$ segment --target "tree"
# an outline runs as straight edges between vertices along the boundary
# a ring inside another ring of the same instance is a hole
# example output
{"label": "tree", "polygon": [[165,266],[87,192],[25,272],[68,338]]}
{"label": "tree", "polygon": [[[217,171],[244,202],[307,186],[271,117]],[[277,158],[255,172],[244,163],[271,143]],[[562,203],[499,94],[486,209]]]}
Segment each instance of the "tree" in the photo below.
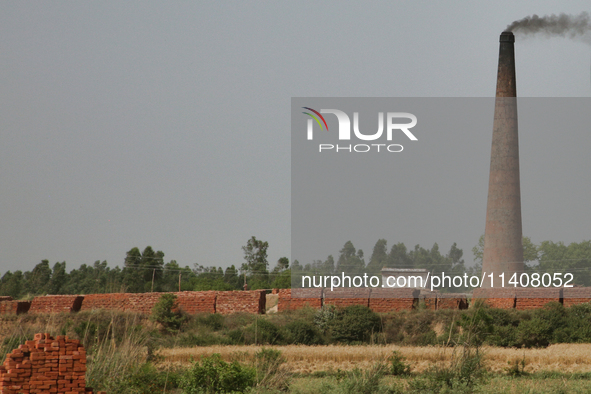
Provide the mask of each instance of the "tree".
{"label": "tree", "polygon": [[543,241],[538,248],[539,256],[539,264],[536,268],[540,274],[547,273],[563,273],[572,273],[575,280],[569,284],[591,286],[591,241],[585,241],[578,243],[572,243],[567,246],[561,242],[555,243],[551,241]]}
{"label": "tree", "polygon": [[156,304],[154,305],[150,319],[161,324],[165,330],[171,333],[178,332],[182,324],[186,319],[185,317],[179,309],[176,294],[164,293],[160,298]]}
{"label": "tree", "polygon": [[163,251],[154,252],[151,246],[147,246],[141,254],[137,246],[128,251],[124,263],[123,275],[124,283],[127,287],[127,291],[132,292],[148,292],[152,290],[152,283],[154,280],[154,291],[160,291],[164,263],[163,259],[164,255]]}
{"label": "tree", "polygon": [[47,286],[47,290],[49,294],[63,294],[61,290],[66,287],[68,279],[68,275],[66,271],[66,265],[65,261],[61,263],[56,262],[53,268],[51,279]]}
{"label": "tree", "polygon": [[24,277],[25,285],[25,289],[26,293],[35,294],[40,294],[47,293],[47,286],[51,279],[52,271],[49,265],[48,260],[42,260],[42,263],[37,264],[31,272],[25,272]]}
{"label": "tree", "polygon": [[286,257],[281,257],[277,262],[277,264],[274,270],[274,272],[280,272],[289,268],[289,259]]}
{"label": "tree", "polygon": [[408,255],[406,246],[402,243],[398,243],[393,245],[388,255],[386,262],[386,266],[389,268],[408,268],[412,267],[412,262]]}
{"label": "tree", "polygon": [[251,280],[249,287],[250,289],[263,288],[269,288],[268,279],[268,265],[267,256],[268,242],[264,242],[256,239],[253,235],[247,242],[246,246],[242,247],[244,254],[244,258],[246,262],[242,266],[242,271],[250,274]]}
{"label": "tree", "polygon": [[18,299],[23,295],[23,284],[24,278],[23,274],[19,269],[12,274],[11,271],[7,271],[0,280],[0,294],[10,296],[14,299]]}
{"label": "tree", "polygon": [[347,241],[343,247],[340,251],[340,255],[337,264],[337,272],[342,272],[348,275],[353,275],[362,274],[365,269],[365,262],[363,258],[363,251],[360,249],[357,251],[351,241]]}
{"label": "tree", "polygon": [[367,266],[367,272],[374,274],[379,274],[382,268],[386,266],[388,257],[387,250],[387,241],[384,239],[379,239],[376,243],[373,249],[372,255],[369,262]]}

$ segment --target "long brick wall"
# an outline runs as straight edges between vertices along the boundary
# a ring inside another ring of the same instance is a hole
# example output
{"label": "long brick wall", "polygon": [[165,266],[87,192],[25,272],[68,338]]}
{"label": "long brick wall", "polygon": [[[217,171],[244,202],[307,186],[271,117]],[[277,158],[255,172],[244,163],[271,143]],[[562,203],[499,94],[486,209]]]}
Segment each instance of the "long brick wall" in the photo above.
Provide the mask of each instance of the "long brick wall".
{"label": "long brick wall", "polygon": [[[90,394],[94,393],[92,389],[86,387],[86,354],[85,350],[78,340],[69,339],[65,336],[59,336],[55,339],[48,334],[40,334],[34,335],[34,340],[28,341],[7,355],[3,363],[0,367],[0,394],[54,393],[59,394]],[[106,394],[104,391],[96,394]]]}
{"label": "long brick wall", "polygon": [[35,297],[32,301],[28,313],[43,313],[76,312],[80,310],[84,297],[77,295],[47,295],[49,296]]}
{"label": "long brick wall", "polygon": [[[277,311],[301,309],[307,306],[318,309],[325,305],[334,305],[343,307],[351,305],[365,305],[377,312],[412,310],[422,303],[429,309],[464,309],[468,307],[468,295],[460,294],[445,294],[416,289],[354,288],[342,288],[334,290],[320,288],[290,289],[273,290],[278,296]],[[0,315],[11,315],[25,313],[50,313],[101,310],[129,311],[150,314],[154,306],[164,293],[112,293],[104,294],[46,296],[36,297],[31,301],[15,301],[10,297],[0,296]],[[577,304],[591,302],[591,287],[577,287],[575,288],[512,288],[474,289],[470,304],[474,304],[479,298],[492,307],[506,309],[532,309],[541,308],[546,304],[553,301],[563,303],[566,307]],[[241,312],[264,314],[266,305],[266,290],[255,290],[253,291],[195,291],[175,292],[179,308],[188,314],[207,313],[216,313],[227,314]]]}
{"label": "long brick wall", "polygon": [[[134,311],[142,313],[149,314],[154,306],[158,301],[163,293],[109,293],[105,294],[95,294],[85,295],[82,304],[81,311],[101,310]],[[191,291],[171,293],[176,295],[178,306],[185,312],[190,314],[203,313],[216,313],[216,291],[203,291],[201,292]]]}

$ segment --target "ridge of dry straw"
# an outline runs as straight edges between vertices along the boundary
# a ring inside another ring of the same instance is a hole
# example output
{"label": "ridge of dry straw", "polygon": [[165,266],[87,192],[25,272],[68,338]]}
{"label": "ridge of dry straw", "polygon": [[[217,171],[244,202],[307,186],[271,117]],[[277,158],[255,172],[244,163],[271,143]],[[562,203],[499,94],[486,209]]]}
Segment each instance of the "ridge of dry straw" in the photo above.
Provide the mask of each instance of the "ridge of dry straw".
{"label": "ridge of dry straw", "polygon": [[[395,351],[400,352],[411,366],[413,371],[422,372],[437,363],[448,363],[453,355],[453,348],[432,346],[424,347],[406,347],[394,345],[378,346],[339,346],[335,345],[321,346],[288,345],[286,346],[266,346],[280,351],[294,372],[308,373],[317,371],[342,370],[350,370],[356,367],[367,368],[379,360],[385,360]],[[497,372],[505,371],[509,363],[520,361],[525,357],[527,372],[546,371],[575,372],[591,372],[591,344],[558,344],[540,349],[523,349],[492,347],[482,347],[485,367],[490,371]],[[259,350],[261,346],[221,346],[163,349],[158,352],[162,358],[161,365],[176,364],[187,364],[192,360],[218,353],[227,361],[236,359],[243,362]]]}

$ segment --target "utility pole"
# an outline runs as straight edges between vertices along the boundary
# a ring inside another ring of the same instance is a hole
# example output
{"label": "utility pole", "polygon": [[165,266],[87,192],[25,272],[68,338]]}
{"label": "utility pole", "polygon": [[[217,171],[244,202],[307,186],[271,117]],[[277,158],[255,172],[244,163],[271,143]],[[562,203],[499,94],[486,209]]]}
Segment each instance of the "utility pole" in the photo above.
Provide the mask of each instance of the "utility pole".
{"label": "utility pole", "polygon": [[155,273],[156,269],[153,269],[152,283],[151,286],[151,292],[153,292],[154,282],[155,277]]}

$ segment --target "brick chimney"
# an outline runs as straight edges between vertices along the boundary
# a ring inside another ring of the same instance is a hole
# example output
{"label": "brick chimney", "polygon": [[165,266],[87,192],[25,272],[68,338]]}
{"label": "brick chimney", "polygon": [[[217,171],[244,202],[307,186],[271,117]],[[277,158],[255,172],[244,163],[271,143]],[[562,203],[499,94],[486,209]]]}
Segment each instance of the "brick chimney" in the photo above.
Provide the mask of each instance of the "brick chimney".
{"label": "brick chimney", "polygon": [[[494,280],[493,287],[500,287],[501,283],[498,275],[505,272],[505,286],[513,273],[524,272],[522,234],[519,164],[518,129],[515,68],[514,46],[515,38],[512,32],[503,32],[500,37],[500,45],[492,143],[487,208],[483,257],[483,271],[488,275],[494,273]],[[487,277],[483,287],[490,287],[491,281]]]}

